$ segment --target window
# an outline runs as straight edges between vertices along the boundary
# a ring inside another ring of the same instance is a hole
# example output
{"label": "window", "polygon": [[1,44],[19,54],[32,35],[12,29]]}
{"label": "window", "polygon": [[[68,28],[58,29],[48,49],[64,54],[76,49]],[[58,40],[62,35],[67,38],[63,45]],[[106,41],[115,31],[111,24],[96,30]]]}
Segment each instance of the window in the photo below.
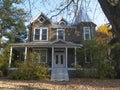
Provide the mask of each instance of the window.
{"label": "window", "polygon": [[39,40],[40,36],[40,29],[35,29],[35,40]]}
{"label": "window", "polygon": [[63,64],[63,55],[61,55],[61,64]]}
{"label": "window", "polygon": [[91,39],[90,28],[91,27],[83,27],[84,39],[84,40],[88,40]]}
{"label": "window", "polygon": [[33,50],[37,53],[38,53],[39,57],[39,61],[37,62],[42,63],[47,63],[47,50],[42,49],[44,50],[39,49],[35,49],[37,50]]}
{"label": "window", "polygon": [[39,19],[40,23],[43,23],[45,20],[46,19],[42,16],[41,15]]}
{"label": "window", "polygon": [[42,29],[42,40],[47,40],[47,29]]}
{"label": "window", "polygon": [[64,29],[58,29],[57,32],[57,37],[58,41],[59,39],[64,40],[65,38]]}
{"label": "window", "polygon": [[56,64],[58,64],[58,55],[56,55]]}
{"label": "window", "polygon": [[48,41],[48,28],[38,28],[40,29],[37,28],[35,29],[34,30],[34,40],[37,40],[35,41],[40,40],[46,41],[47,39]]}
{"label": "window", "polygon": [[92,60],[92,56],[90,51],[85,51],[85,63],[90,63]]}
{"label": "window", "polygon": [[45,63],[47,60],[47,54],[46,50],[40,50],[40,60],[41,58],[40,62]]}
{"label": "window", "polygon": [[66,24],[66,22],[62,21],[61,21],[58,23],[62,26],[65,26]]}

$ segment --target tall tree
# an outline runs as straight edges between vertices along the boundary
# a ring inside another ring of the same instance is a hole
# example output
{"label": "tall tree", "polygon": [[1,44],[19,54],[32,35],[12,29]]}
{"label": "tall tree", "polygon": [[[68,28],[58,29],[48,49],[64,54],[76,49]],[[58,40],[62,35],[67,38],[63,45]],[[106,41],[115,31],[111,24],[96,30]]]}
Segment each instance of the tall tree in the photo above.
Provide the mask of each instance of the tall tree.
{"label": "tall tree", "polygon": [[98,0],[100,4],[103,11],[107,17],[112,26],[112,30],[114,34],[118,37],[119,37],[120,40],[120,11],[119,13],[120,9],[120,0]]}
{"label": "tall tree", "polygon": [[23,9],[18,8],[17,5],[21,4],[22,2],[22,0],[0,0],[0,40],[3,36],[7,38],[8,38],[8,42],[18,42],[22,41],[22,39],[25,33],[25,28],[26,30],[24,22],[26,14]]}

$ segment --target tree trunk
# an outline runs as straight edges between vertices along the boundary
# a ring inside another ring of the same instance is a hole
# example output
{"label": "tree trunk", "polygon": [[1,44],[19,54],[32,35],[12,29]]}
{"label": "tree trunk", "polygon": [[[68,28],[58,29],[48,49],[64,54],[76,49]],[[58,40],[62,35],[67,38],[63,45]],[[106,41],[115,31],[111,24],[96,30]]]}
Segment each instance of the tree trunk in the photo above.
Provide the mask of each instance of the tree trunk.
{"label": "tree trunk", "polygon": [[112,31],[115,35],[116,36],[119,38],[120,41],[120,0],[119,1],[117,5],[115,6],[111,5],[107,0],[98,0],[100,4],[102,9],[109,21],[112,26]]}

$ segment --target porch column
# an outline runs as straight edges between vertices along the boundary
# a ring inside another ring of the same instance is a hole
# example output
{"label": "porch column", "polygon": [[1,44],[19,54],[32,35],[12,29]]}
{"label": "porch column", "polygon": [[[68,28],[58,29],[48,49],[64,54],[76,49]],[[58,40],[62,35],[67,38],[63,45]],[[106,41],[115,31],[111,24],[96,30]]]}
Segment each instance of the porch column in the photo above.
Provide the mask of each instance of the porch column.
{"label": "porch column", "polygon": [[54,56],[54,47],[52,47],[52,68],[53,68]]}
{"label": "porch column", "polygon": [[68,68],[68,48],[66,46],[66,68]]}
{"label": "porch column", "polygon": [[11,67],[11,63],[12,55],[12,49],[14,48],[10,47],[10,52],[9,63],[9,69]]}
{"label": "porch column", "polygon": [[75,57],[74,58],[75,62],[75,66],[77,64],[76,55],[76,47],[74,49],[75,53]]}
{"label": "porch column", "polygon": [[25,57],[24,55],[24,61],[26,61],[27,57],[27,47],[25,47],[25,55],[24,53]]}

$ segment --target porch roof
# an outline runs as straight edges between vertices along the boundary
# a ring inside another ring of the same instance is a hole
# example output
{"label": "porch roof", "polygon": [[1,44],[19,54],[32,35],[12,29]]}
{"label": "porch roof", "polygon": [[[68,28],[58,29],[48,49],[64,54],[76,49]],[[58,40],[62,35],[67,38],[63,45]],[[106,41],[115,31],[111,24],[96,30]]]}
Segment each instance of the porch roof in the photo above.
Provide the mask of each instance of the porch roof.
{"label": "porch roof", "polygon": [[9,44],[13,47],[63,47],[61,48],[67,47],[72,48],[77,47],[75,48],[80,48],[84,45],[80,44],[78,44],[74,43],[61,40],[57,40],[59,41],[49,42],[34,42],[20,43],[15,43]]}

